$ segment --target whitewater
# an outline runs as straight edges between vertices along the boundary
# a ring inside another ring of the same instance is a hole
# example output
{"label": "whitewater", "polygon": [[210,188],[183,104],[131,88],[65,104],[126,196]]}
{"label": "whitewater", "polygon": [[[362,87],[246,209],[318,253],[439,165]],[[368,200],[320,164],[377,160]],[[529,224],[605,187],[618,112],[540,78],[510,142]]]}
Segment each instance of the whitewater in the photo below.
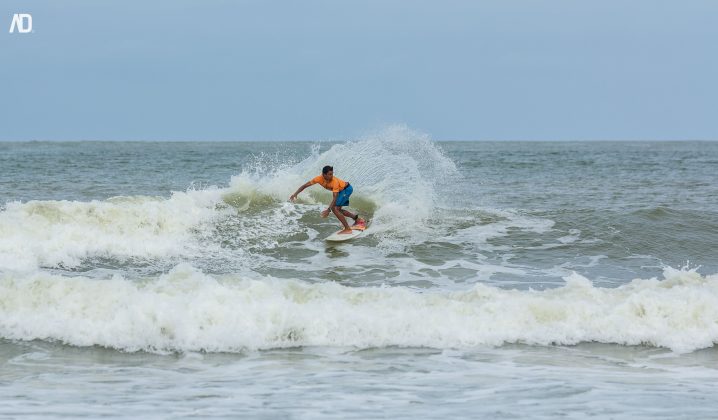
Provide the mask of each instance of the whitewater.
{"label": "whitewater", "polygon": [[201,351],[224,352],[304,346],[338,346],[362,349],[389,346],[464,349],[482,345],[517,343],[544,345],[590,342],[661,346],[684,352],[712,346],[718,335],[718,276],[703,277],[693,272],[667,271],[666,280],[637,280],[614,289],[594,288],[586,278],[576,275],[566,278],[567,286],[541,291],[519,291],[479,285],[462,292],[417,292],[407,288],[377,287],[346,287],[335,283],[307,284],[293,280],[245,280],[231,276],[211,277],[186,266],[179,266],[157,279],[138,284],[119,276],[103,281],[38,273],[18,280],[5,276],[0,283],[2,332],[4,338],[56,340],[78,346],[98,345],[129,351]]}

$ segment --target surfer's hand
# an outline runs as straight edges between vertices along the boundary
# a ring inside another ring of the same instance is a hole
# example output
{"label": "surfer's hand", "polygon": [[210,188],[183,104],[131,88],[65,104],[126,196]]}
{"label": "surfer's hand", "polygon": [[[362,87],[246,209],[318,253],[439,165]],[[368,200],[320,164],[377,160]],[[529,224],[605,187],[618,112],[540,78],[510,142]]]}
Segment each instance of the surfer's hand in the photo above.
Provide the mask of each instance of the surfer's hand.
{"label": "surfer's hand", "polygon": [[326,209],[321,212],[321,217],[324,218],[328,217],[329,213],[329,209]]}
{"label": "surfer's hand", "polygon": [[293,194],[289,197],[289,201],[294,202],[296,201],[297,197],[295,194]]}

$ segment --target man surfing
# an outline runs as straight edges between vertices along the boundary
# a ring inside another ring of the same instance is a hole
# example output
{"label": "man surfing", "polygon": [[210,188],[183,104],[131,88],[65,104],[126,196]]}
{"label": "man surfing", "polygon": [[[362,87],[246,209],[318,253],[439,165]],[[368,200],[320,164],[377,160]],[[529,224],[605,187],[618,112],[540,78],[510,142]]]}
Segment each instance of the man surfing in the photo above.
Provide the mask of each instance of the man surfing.
{"label": "man surfing", "polygon": [[305,189],[315,184],[319,184],[328,190],[332,191],[333,197],[331,202],[328,208],[322,211],[321,215],[324,219],[328,216],[330,211],[334,213],[337,218],[342,224],[344,228],[339,234],[352,234],[352,229],[347,222],[346,217],[353,219],[355,221],[354,226],[360,228],[364,228],[366,223],[364,219],[360,218],[358,214],[353,214],[341,207],[349,205],[349,198],[353,191],[352,187],[349,183],[333,176],[333,167],[328,165],[323,167],[322,174],[317,176],[298,188],[296,192],[289,197],[290,201],[295,201],[300,193]]}

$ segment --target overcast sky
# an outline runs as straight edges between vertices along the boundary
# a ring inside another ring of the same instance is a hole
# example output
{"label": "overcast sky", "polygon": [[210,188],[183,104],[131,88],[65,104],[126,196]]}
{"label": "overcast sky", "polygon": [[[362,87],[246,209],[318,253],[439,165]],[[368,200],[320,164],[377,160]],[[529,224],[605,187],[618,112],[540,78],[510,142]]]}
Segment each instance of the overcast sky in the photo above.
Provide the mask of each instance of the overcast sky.
{"label": "overcast sky", "polygon": [[[0,7],[0,140],[143,140],[310,140],[350,138],[387,124],[402,123],[442,140],[718,139],[718,1],[677,0],[523,1],[382,0],[360,1],[178,0],[156,1],[1,0]],[[8,33],[13,13],[32,13],[33,34]]]}

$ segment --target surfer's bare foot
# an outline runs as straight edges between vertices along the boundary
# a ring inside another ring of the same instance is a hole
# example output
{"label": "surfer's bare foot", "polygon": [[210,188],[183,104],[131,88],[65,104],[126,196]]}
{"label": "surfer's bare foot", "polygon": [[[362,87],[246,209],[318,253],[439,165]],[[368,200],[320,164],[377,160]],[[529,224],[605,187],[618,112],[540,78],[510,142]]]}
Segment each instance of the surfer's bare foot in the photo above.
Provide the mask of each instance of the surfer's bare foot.
{"label": "surfer's bare foot", "polygon": [[343,230],[338,233],[340,234],[351,234],[353,232],[352,229],[343,229]]}
{"label": "surfer's bare foot", "polygon": [[364,218],[358,217],[356,221],[354,223],[355,227],[357,225],[364,225],[366,222]]}

